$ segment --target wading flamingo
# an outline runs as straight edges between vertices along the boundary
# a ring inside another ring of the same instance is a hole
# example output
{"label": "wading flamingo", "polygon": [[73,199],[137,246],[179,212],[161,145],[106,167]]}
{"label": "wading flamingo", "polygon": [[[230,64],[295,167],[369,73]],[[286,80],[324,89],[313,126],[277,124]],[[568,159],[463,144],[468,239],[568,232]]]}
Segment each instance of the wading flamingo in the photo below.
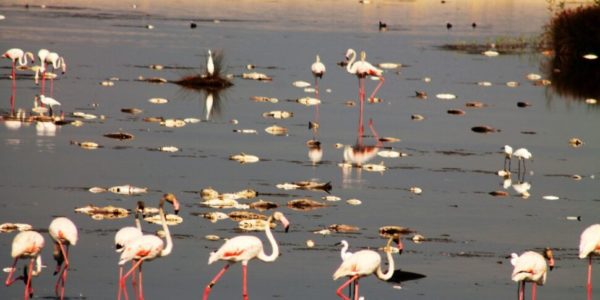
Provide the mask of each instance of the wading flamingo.
{"label": "wading flamingo", "polygon": [[[504,153],[505,157],[504,162],[504,170],[510,172],[511,168],[511,162],[513,153],[513,149],[511,146],[507,145],[505,145],[502,149]],[[508,169],[507,166],[507,161],[508,163]]]}
{"label": "wading flamingo", "polygon": [[38,101],[44,105],[48,106],[50,111],[50,116],[53,116],[53,107],[56,106],[60,106],[61,104],[60,102],[53,98],[49,97],[47,97],[42,94],[43,95],[36,96],[35,101]]}
{"label": "wading flamingo", "polygon": [[[269,256],[265,254],[262,242],[258,237],[246,235],[237,236],[227,241],[215,252],[211,252],[208,262],[209,265],[218,260],[224,260],[228,262],[217,274],[205,288],[203,296],[203,300],[207,300],[212,288],[228,269],[232,264],[242,261],[243,285],[243,290],[242,294],[244,300],[248,300],[247,283],[247,267],[248,261],[255,258],[267,262],[272,262],[276,260],[279,255],[279,248],[271,232],[270,226],[267,225],[265,231],[272,248],[272,252]],[[269,224],[274,220],[281,222],[287,232],[289,228],[289,222],[285,216],[280,212],[276,212],[268,219],[267,224]]]}
{"label": "wading flamingo", "polygon": [[[17,234],[13,239],[11,255],[14,259],[14,261],[7,278],[5,282],[5,286],[9,286],[18,280],[22,280],[26,283],[24,294],[24,299],[27,300],[33,296],[32,280],[32,276],[37,276],[41,272],[42,266],[42,262],[40,254],[41,251],[44,246],[44,238],[40,233],[33,231],[24,231]],[[26,267],[24,276],[21,276],[14,279],[12,278],[16,268],[15,268],[19,258],[27,259],[28,257],[30,260],[28,267]],[[36,269],[33,268],[34,260],[36,264]]]}
{"label": "wading flamingo", "polygon": [[[45,61],[45,65],[44,69],[42,73],[42,86],[44,85],[45,77],[46,77],[45,72],[48,65],[52,66],[53,70],[60,69],[62,70],[62,74],[66,74],[67,66],[63,57],[58,54],[59,53],[53,52],[51,52],[46,56]],[[52,98],[53,94],[53,85],[54,77],[50,77],[51,82],[50,89],[50,95]]]}
{"label": "wading flamingo", "polygon": [[25,52],[21,49],[17,48],[13,48],[6,51],[2,56],[3,58],[7,58],[11,60],[12,66],[11,72],[12,86],[12,90],[10,102],[11,106],[11,114],[15,113],[14,112],[15,101],[16,85],[16,66],[17,62],[21,67],[27,65],[27,58],[29,58],[32,63],[36,60],[31,52]]}
{"label": "wading flamingo", "polygon": [[585,229],[581,234],[579,250],[579,258],[583,259],[588,256],[588,266],[587,289],[587,299],[590,300],[592,299],[592,283],[591,279],[592,275],[592,256],[596,255],[600,255],[600,224],[594,224]]}
{"label": "wading flamingo", "polygon": [[321,80],[326,70],[326,68],[324,64],[320,61],[320,59],[319,55],[316,55],[316,60],[311,66],[311,70],[313,75],[315,79],[315,87],[317,98],[319,98],[319,89],[318,82],[320,78]]}
{"label": "wading flamingo", "polygon": [[366,55],[365,51],[361,51],[360,56],[360,60],[356,62],[356,52],[352,49],[348,49],[346,53],[346,58],[347,64],[346,71],[357,76],[359,80],[359,97],[361,101],[361,105],[363,104],[365,95],[366,95],[364,83],[364,78],[367,76],[373,76],[379,78],[379,83],[371,94],[368,99],[370,100],[374,99],[377,92],[383,84],[385,80],[383,76],[383,71],[373,66],[373,65],[366,61]]}
{"label": "wading flamingo", "polygon": [[[44,74],[46,67],[46,58],[50,52],[46,49],[40,49],[38,52],[38,56],[40,63],[40,65],[34,67],[35,75],[34,79],[36,86],[39,82],[39,77]],[[44,85],[42,84],[41,90],[41,94],[44,94]]]}
{"label": "wading flamingo", "polygon": [[173,246],[172,238],[169,230],[167,224],[164,211],[164,202],[166,201],[172,204],[176,215],[179,210],[179,203],[173,194],[167,193],[160,199],[159,208],[159,213],[163,229],[166,236],[166,246],[162,239],[155,235],[144,235],[126,244],[120,258],[119,265],[122,266],[129,261],[133,260],[137,261],[134,265],[121,279],[119,283],[121,287],[125,287],[125,282],[128,277],[132,275],[135,270],[139,268],[139,299],[144,299],[143,292],[142,271],[141,266],[144,261],[150,261],[156,258],[167,256],[172,252]]}
{"label": "wading flamingo", "polygon": [[525,148],[519,148],[512,153],[512,155],[518,159],[518,164],[519,170],[520,172],[521,165],[521,161],[523,161],[523,171],[524,173],[526,169],[525,164],[525,160],[531,159],[532,157],[532,153],[530,152]]}
{"label": "wading flamingo", "polygon": [[[390,247],[391,242],[398,239],[392,235],[389,239],[385,248],[386,255],[389,263],[387,272],[383,273],[381,266],[381,258],[380,254],[372,250],[360,250],[344,260],[333,275],[333,279],[336,280],[342,277],[351,277],[337,289],[336,293],[342,300],[349,300],[351,299],[342,294],[342,289],[343,289],[354,281],[355,286],[354,291],[355,299],[358,299],[359,291],[359,286],[358,281],[361,277],[365,277],[374,273],[380,280],[389,280],[393,275],[395,266]],[[398,249],[401,250],[402,244],[398,242]]]}
{"label": "wading flamingo", "polygon": [[[349,243],[345,240],[341,240],[340,242],[335,245],[342,245],[342,250],[341,248],[340,254],[342,261],[344,261],[350,257],[353,253],[348,251],[349,245]],[[352,298],[353,284],[352,286],[352,282],[349,286],[349,297]]]}
{"label": "wading flamingo", "polygon": [[[127,244],[143,235],[141,228],[140,217],[144,207],[144,203],[138,200],[134,214],[135,220],[135,226],[129,226],[121,228],[115,235],[115,244],[116,252],[119,253],[123,252],[124,248]],[[123,274],[123,267],[121,264],[119,267],[119,289],[118,298],[120,299],[121,294],[123,289],[127,300],[128,299],[127,290],[126,292],[125,287],[120,285]],[[134,290],[136,287],[134,283]],[[136,294],[137,296],[137,289]]]}
{"label": "wading flamingo", "polygon": [[67,277],[68,269],[70,265],[68,256],[69,252],[69,245],[76,245],[78,238],[78,231],[74,223],[70,219],[63,217],[57,217],[49,224],[49,233],[55,243],[53,253],[54,258],[57,262],[57,266],[54,275],[59,275],[55,287],[55,295],[61,299],[64,299],[64,289]]}
{"label": "wading flamingo", "polygon": [[215,68],[214,64],[211,50],[208,50],[207,66],[207,70],[209,77],[212,77],[214,74]]}
{"label": "wading flamingo", "polygon": [[[525,252],[519,256],[515,253],[511,253],[511,263],[514,267],[512,274],[512,280],[519,283],[518,290],[519,300],[524,300],[525,286],[526,282],[533,282],[532,291],[532,300],[536,300],[536,289],[537,285],[542,285],[545,283],[547,275],[547,269],[549,265],[550,270],[552,270],[554,266],[554,261],[552,252],[550,248],[546,248],[543,255],[533,251],[529,251]],[[548,264],[546,262],[548,259]]]}

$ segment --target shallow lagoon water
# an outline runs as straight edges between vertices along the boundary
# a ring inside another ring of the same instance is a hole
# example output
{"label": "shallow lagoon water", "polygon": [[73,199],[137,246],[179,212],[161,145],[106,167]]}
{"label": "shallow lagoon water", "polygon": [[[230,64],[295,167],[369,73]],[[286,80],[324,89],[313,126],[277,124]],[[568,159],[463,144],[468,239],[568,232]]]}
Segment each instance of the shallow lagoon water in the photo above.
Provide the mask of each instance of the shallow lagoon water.
{"label": "shallow lagoon water", "polygon": [[[18,47],[33,51],[46,47],[64,55],[69,65],[68,73],[55,82],[55,95],[66,113],[80,110],[107,117],[102,121],[86,122],[83,127],[62,126],[54,136],[37,136],[34,124],[13,131],[0,126],[2,211],[0,221],[29,223],[38,229],[46,229],[53,216],[66,215],[79,226],[81,243],[72,248],[72,268],[67,285],[68,298],[108,299],[116,295],[118,255],[113,251],[113,233],[133,220],[95,221],[72,210],[87,204],[132,207],[137,200],[155,203],[164,192],[174,192],[183,205],[184,224],[173,227],[174,251],[170,256],[144,265],[146,298],[197,298],[222,264],[207,265],[208,254],[223,243],[203,239],[208,233],[228,237],[239,234],[233,221],[225,220],[214,224],[189,213],[215,211],[201,206],[197,191],[208,186],[227,193],[250,187],[265,195],[258,198],[279,203],[293,224],[290,233],[274,230],[283,255],[274,263],[250,262],[249,292],[252,298],[266,299],[335,298],[335,289],[343,282],[330,279],[340,262],[337,241],[347,239],[353,250],[384,245],[376,230],[385,224],[410,227],[431,240],[417,245],[406,239],[404,255],[395,257],[397,270],[425,274],[427,278],[401,283],[361,279],[361,294],[368,299],[474,299],[506,299],[516,296],[516,284],[510,281],[510,253],[549,246],[556,249],[557,268],[549,274],[547,285],[537,290],[544,299],[584,298],[585,263],[576,258],[580,231],[598,221],[598,161],[598,108],[554,94],[550,87],[533,86],[524,75],[540,72],[541,54],[503,55],[495,58],[440,50],[439,45],[461,41],[485,41],[500,36],[538,35],[550,16],[543,1],[497,1],[492,5],[473,1],[453,1],[443,5],[436,1],[377,1],[369,5],[336,1],[275,2],[241,1],[239,7],[224,7],[217,1],[199,4],[183,1],[166,5],[152,1],[139,2],[137,10],[112,1],[58,1],[25,10],[22,2],[0,6],[6,18],[1,24],[2,48]],[[335,149],[334,143],[354,144],[359,110],[344,106],[344,101],[357,98],[357,80],[335,65],[349,47],[366,50],[371,62],[393,61],[408,65],[398,73],[386,72],[386,82],[378,95],[385,102],[366,105],[365,119],[372,118],[379,135],[401,138],[392,148],[410,154],[402,159],[372,159],[373,164],[383,160],[389,169],[382,174],[356,170],[345,176],[337,164],[342,161],[342,149]],[[228,73],[241,74],[249,63],[273,77],[272,83],[234,79],[234,86],[220,94],[219,111],[208,121],[173,129],[140,120],[147,116],[205,119],[204,94],[186,91],[173,84],[158,85],[135,81],[138,76],[159,76],[173,80],[190,73],[185,69],[152,70],[141,66],[155,64],[199,69],[208,49],[224,49]],[[314,108],[283,100],[303,97],[307,94],[290,84],[296,80],[313,81],[309,68],[317,53],[329,69],[321,83],[320,129],[318,138],[323,144],[323,162],[313,167],[304,142],[314,137],[306,126],[313,117]],[[502,180],[494,173],[503,167],[502,145],[529,148],[535,159],[527,162],[526,180],[532,184],[529,199],[522,199],[509,187],[509,197],[492,197],[487,193],[502,189]],[[303,213],[285,208],[286,201],[302,197],[321,198],[323,192],[277,190],[275,184],[309,179],[333,183],[333,195],[363,200],[359,207],[336,202],[330,207]],[[213,299],[233,299],[241,296],[241,267],[234,266],[210,294]],[[47,234],[43,257],[49,268],[33,281],[37,297],[53,297],[51,242]],[[151,189],[145,196],[122,196],[109,193],[93,194],[86,190],[92,186],[107,187],[126,183]],[[31,80],[17,80],[17,107],[29,108],[38,89]],[[311,231],[338,223],[361,227],[360,234],[315,235]],[[0,97],[3,111],[9,111],[10,83],[8,61],[3,61]],[[242,151],[264,159],[256,164],[241,165],[227,158]],[[295,117],[285,120],[263,119],[261,113],[276,109],[293,111]],[[1,234],[0,239],[4,265],[10,265],[9,251],[13,234]],[[105,147],[89,151],[70,144],[70,140],[93,140]],[[289,128],[289,136],[267,135],[263,129],[275,123]],[[120,130],[136,135],[131,141],[111,140],[101,135]],[[22,284],[0,290],[9,300],[22,297]],[[471,126],[490,125],[502,131],[484,135],[470,131]],[[173,154],[146,150],[172,144],[183,150]],[[250,96],[278,97],[278,104],[251,102]],[[119,112],[123,107],[136,107],[145,111],[138,117]],[[477,100],[489,105],[482,109],[465,109],[465,102]],[[121,79],[112,87],[99,86],[99,82],[115,75]],[[235,128],[256,128],[258,135],[233,134]],[[572,136],[585,140],[582,148],[572,148],[567,144]],[[435,100],[435,93],[456,93],[456,100]],[[169,104],[157,105],[146,102],[152,97],[167,97]],[[413,96],[415,90],[426,90],[430,98],[421,101]],[[388,22],[389,32],[377,32],[379,19]],[[453,107],[467,111],[462,117],[445,113]],[[410,186],[422,187],[421,196],[408,192]],[[426,116],[422,122],[411,121],[411,113]],[[532,107],[518,108],[517,101],[530,101]],[[542,200],[543,195],[558,195],[559,201]],[[505,81],[518,81],[519,88],[507,88]],[[306,249],[305,240],[314,239],[316,248]],[[477,86],[478,81],[492,81],[492,87]],[[567,216],[581,216],[582,222],[565,220]],[[573,174],[584,176],[579,182],[567,177]],[[189,29],[190,20],[198,21],[197,29]],[[445,29],[446,21],[455,24],[451,31]],[[429,84],[419,80],[426,76],[432,79]],[[144,224],[146,230],[159,228]]]}

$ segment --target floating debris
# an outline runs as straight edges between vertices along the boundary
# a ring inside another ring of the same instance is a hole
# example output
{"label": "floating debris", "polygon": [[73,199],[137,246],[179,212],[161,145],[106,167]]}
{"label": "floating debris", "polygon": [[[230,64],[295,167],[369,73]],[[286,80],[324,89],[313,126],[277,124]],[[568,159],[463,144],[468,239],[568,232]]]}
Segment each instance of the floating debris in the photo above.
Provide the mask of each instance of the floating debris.
{"label": "floating debris", "polygon": [[449,114],[456,115],[462,115],[466,114],[466,112],[462,110],[458,109],[449,109],[451,110],[447,110],[448,115]]}
{"label": "floating debris", "polygon": [[272,125],[272,126],[265,128],[265,132],[270,133],[268,134],[280,136],[287,135],[288,131],[288,129],[284,127],[277,125]]}
{"label": "floating debris", "polygon": [[126,140],[133,139],[134,137],[134,135],[124,132],[116,132],[112,133],[108,133],[103,135],[104,137],[122,140]]}
{"label": "floating debris", "polygon": [[271,81],[272,79],[272,78],[263,73],[253,72],[249,73],[243,73],[242,76],[243,79],[257,80],[262,81]]}
{"label": "floating debris", "polygon": [[379,228],[379,234],[381,237],[388,238],[406,234],[415,233],[415,230],[414,230],[410,228],[401,226],[393,225],[386,225],[388,226],[383,226]]}
{"label": "floating debris", "polygon": [[491,195],[495,197],[505,197],[509,195],[506,191],[493,191],[489,193]]}
{"label": "floating debris", "polygon": [[384,63],[379,63],[378,66],[383,69],[396,69],[401,67],[402,65],[398,63],[388,62],[382,62]]}
{"label": "floating debris", "polygon": [[329,205],[310,199],[306,198],[302,198],[300,199],[296,199],[288,201],[287,206],[292,209],[302,211],[306,211],[313,210],[319,208],[327,207]]}
{"label": "floating debris", "polygon": [[329,195],[321,197],[321,199],[332,202],[339,201],[341,200],[341,198],[337,196],[332,195]]}
{"label": "floating debris", "polygon": [[417,234],[416,234],[412,237],[412,241],[417,244],[419,244],[426,240],[426,239],[423,235]]}
{"label": "floating debris", "polygon": [[186,123],[184,120],[176,119],[165,119],[164,121],[160,122],[161,125],[167,127],[174,128],[178,128],[183,127],[187,124]]}
{"label": "floating debris", "polygon": [[482,133],[491,133],[498,132],[500,131],[492,127],[483,125],[485,126],[476,126],[471,128],[471,129],[473,132]]}
{"label": "floating debris", "polygon": [[256,102],[263,102],[278,103],[279,100],[276,98],[260,96],[253,96],[249,98]]}
{"label": "floating debris", "polygon": [[263,113],[262,116],[266,118],[283,119],[287,119],[293,117],[293,113],[288,111],[285,111],[277,110],[275,111],[271,111]]}
{"label": "floating debris", "polygon": [[417,121],[421,121],[425,119],[425,117],[419,114],[412,114],[411,116],[411,120]]}
{"label": "floating debris", "polygon": [[309,239],[309,240],[306,241],[306,246],[309,248],[313,248],[315,245],[314,241]]}
{"label": "floating debris", "polygon": [[574,137],[569,139],[569,144],[570,146],[575,148],[580,147],[585,143],[579,138]]}
{"label": "floating debris", "polygon": [[557,196],[553,195],[546,195],[542,197],[544,200],[555,201],[561,199]]}
{"label": "floating debris", "polygon": [[301,88],[305,88],[311,86],[311,84],[305,81],[296,81],[291,84],[295,87]]}
{"label": "floating debris", "polygon": [[135,195],[147,193],[148,188],[146,187],[138,187],[130,185],[122,185],[120,186],[114,186],[109,188],[108,191],[109,191],[116,194],[129,195]]}
{"label": "floating debris", "polygon": [[477,82],[477,85],[481,86],[488,87],[492,86],[492,83],[488,81],[479,81],[481,82]]}
{"label": "floating debris", "polygon": [[269,218],[268,217],[264,215],[246,211],[233,211],[228,214],[228,217],[233,220],[237,222],[239,222],[243,220],[266,220]]}
{"label": "floating debris", "polygon": [[4,224],[0,224],[0,233],[7,233],[15,231],[27,231],[32,229],[32,226],[28,224],[20,223],[2,223]]}
{"label": "floating debris", "polygon": [[266,230],[266,227],[269,226],[272,228],[276,228],[276,223],[270,222],[272,223],[270,223],[265,220],[256,219],[254,220],[245,220],[241,221],[238,223],[238,227],[243,230],[250,231],[262,231]]}
{"label": "floating debris", "polygon": [[394,143],[402,141],[398,138],[394,137],[383,137],[379,138],[380,143],[381,142],[388,143]]}
{"label": "floating debris", "polygon": [[165,104],[169,102],[167,99],[163,98],[151,98],[147,101],[154,104]]}
{"label": "floating debris", "polygon": [[185,118],[184,121],[185,123],[192,124],[199,123],[201,120],[197,118]]}
{"label": "floating debris", "polygon": [[448,100],[456,99],[456,95],[448,93],[441,93],[436,95],[437,99]]}
{"label": "floating debris", "polygon": [[517,101],[517,106],[523,108],[532,106],[532,104],[528,102],[523,101],[519,101],[518,103]]}
{"label": "floating debris", "polygon": [[218,235],[214,235],[210,234],[205,236],[205,239],[211,241],[215,241],[220,240],[220,237]]}
{"label": "floating debris", "polygon": [[409,191],[412,193],[417,194],[421,194],[423,192],[421,188],[416,186],[413,186],[409,188]]}
{"label": "floating debris", "polygon": [[213,223],[215,223],[220,220],[228,219],[229,217],[228,215],[222,212],[210,212],[206,213],[202,213],[198,215],[200,216],[211,221]]}
{"label": "floating debris", "polygon": [[92,187],[88,189],[89,192],[94,193],[100,193],[107,192],[107,189],[100,187]]}
{"label": "floating debris", "polygon": [[254,155],[246,154],[242,152],[243,153],[232,155],[228,158],[231,160],[234,160],[239,162],[242,164],[251,163],[255,163],[259,161],[259,159],[258,157]]}
{"label": "floating debris", "polygon": [[482,108],[487,106],[487,105],[481,102],[477,101],[466,102],[465,105],[466,107],[477,108]]}
{"label": "floating debris", "polygon": [[261,199],[257,201],[249,204],[250,208],[260,210],[258,211],[273,209],[274,209],[280,206],[276,203],[266,201]]}
{"label": "floating debris", "polygon": [[257,131],[254,129],[234,129],[233,132],[244,134],[257,134]]}
{"label": "floating debris", "polygon": [[296,102],[306,106],[312,106],[317,105],[321,103],[321,100],[315,98],[309,97],[304,97],[296,100]]}
{"label": "floating debris", "polygon": [[327,227],[331,231],[341,233],[352,233],[360,231],[360,228],[355,226],[344,224],[333,224]]}
{"label": "floating debris", "polygon": [[[129,215],[129,211],[125,208],[117,207],[111,205],[102,207],[94,206],[96,205],[89,205],[77,208],[76,207],[74,211],[78,213],[83,213],[94,217],[94,219],[103,219],[105,218],[109,219],[118,218],[123,218]],[[99,218],[98,214],[99,215],[104,215],[104,218]]]}
{"label": "floating debris", "polygon": [[352,198],[354,199],[348,199],[346,202],[347,204],[352,205],[361,205],[362,203],[362,201],[358,199]]}
{"label": "floating debris", "polygon": [[162,146],[158,148],[159,151],[164,152],[169,152],[171,153],[180,151],[180,149],[174,146]]}
{"label": "floating debris", "polygon": [[131,114],[139,114],[143,112],[141,109],[135,108],[123,108],[122,107],[121,112]]}
{"label": "floating debris", "polygon": [[382,160],[379,164],[374,164],[370,163],[366,164],[363,165],[362,168],[363,169],[370,172],[383,172],[387,169]]}
{"label": "floating debris", "polygon": [[101,147],[98,143],[90,141],[84,141],[80,142],[74,141],[69,142],[72,144],[74,144],[84,149],[88,150],[92,150],[97,149]]}
{"label": "floating debris", "polygon": [[[180,216],[173,214],[167,214],[166,216],[165,214],[165,219],[168,226],[172,226],[177,225],[183,222],[183,218]],[[150,217],[145,217],[144,220],[150,223],[158,225],[162,225],[162,223],[161,216],[157,214],[158,215],[148,216]]]}

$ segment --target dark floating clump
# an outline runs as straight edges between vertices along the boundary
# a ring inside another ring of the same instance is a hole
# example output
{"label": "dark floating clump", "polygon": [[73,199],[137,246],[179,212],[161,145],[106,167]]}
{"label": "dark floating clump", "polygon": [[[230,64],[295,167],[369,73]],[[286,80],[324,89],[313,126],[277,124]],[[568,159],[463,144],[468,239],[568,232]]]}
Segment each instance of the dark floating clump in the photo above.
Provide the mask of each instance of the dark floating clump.
{"label": "dark floating clump", "polygon": [[489,133],[500,132],[500,130],[489,126],[475,126],[471,128],[472,131],[478,133],[485,133],[485,134]]}

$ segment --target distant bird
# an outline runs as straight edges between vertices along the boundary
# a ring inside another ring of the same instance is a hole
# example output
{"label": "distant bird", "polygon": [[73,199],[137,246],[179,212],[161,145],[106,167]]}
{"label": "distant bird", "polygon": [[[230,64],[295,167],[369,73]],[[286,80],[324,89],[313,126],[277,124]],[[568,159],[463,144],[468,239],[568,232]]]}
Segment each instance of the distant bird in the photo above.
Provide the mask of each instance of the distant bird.
{"label": "distant bird", "polygon": [[596,255],[600,255],[600,224],[594,224],[585,229],[581,234],[579,250],[579,258],[583,259],[587,256],[589,260],[588,265],[587,293],[587,299],[590,300],[592,299],[592,283],[591,279],[592,275],[592,256]]}
{"label": "distant bird", "polygon": [[526,168],[525,167],[525,160],[528,160],[532,158],[532,154],[525,148],[520,148],[516,150],[515,150],[512,155],[518,159],[519,165],[518,163],[519,171],[520,172],[521,165],[521,161],[523,161],[523,172],[525,173]]}
{"label": "distant bird", "polygon": [[[63,57],[58,54],[59,53],[54,52],[50,52],[46,57],[45,60],[46,66],[43,71],[42,76],[43,83],[46,77],[45,72],[48,65],[52,66],[53,70],[60,69],[62,70],[62,74],[66,74],[67,66]],[[51,82],[50,91],[50,95],[52,98],[53,94],[53,85],[54,77],[50,77]]]}
{"label": "distant bird", "polygon": [[449,31],[453,26],[452,24],[448,22],[446,25],[446,27]]}
{"label": "distant bird", "polygon": [[[143,235],[141,227],[140,218],[142,214],[144,207],[143,201],[138,201],[134,212],[135,222],[135,226],[129,226],[121,228],[115,235],[115,244],[116,252],[119,253],[123,252],[124,249],[127,244]],[[126,288],[120,285],[123,274],[123,267],[122,264],[119,268],[119,297],[122,293],[122,290]],[[127,294],[125,289],[125,294]]]}
{"label": "distant bird", "polygon": [[[167,256],[172,252],[173,246],[172,238],[169,230],[167,224],[164,211],[164,202],[166,201],[172,204],[176,215],[179,210],[179,203],[173,194],[167,193],[161,198],[159,204],[159,213],[163,229],[166,236],[166,246],[162,239],[155,235],[144,235],[126,244],[120,258],[119,265],[122,266],[129,261],[133,260],[137,262],[133,266],[121,279],[119,284],[123,287],[127,278],[137,269],[139,269],[139,276],[142,278],[141,264],[145,261],[150,261],[156,258]],[[139,297],[143,300],[143,287],[140,279],[139,286]],[[120,299],[120,294],[117,298]]]}
{"label": "distant bird", "polygon": [[70,219],[63,217],[57,217],[49,224],[49,233],[55,243],[53,253],[54,258],[57,262],[57,266],[54,275],[59,275],[55,287],[55,295],[61,299],[64,299],[64,289],[67,277],[67,273],[70,265],[68,256],[69,252],[69,246],[76,245],[78,238],[78,231],[74,223]]}
{"label": "distant bird", "polygon": [[378,25],[379,31],[386,31],[387,29],[387,24],[381,21],[379,21]]}
{"label": "distant bird", "polygon": [[477,26],[476,22],[473,22],[471,25],[474,30]]}
{"label": "distant bird", "polygon": [[[519,300],[524,300],[524,291],[526,282],[533,282],[532,293],[532,300],[536,299],[536,286],[545,284],[547,275],[547,269],[549,265],[550,270],[552,270],[554,266],[554,261],[552,252],[550,248],[546,248],[543,255],[533,251],[528,251],[520,255],[520,256],[515,253],[511,253],[511,263],[514,267],[512,274],[512,280],[519,283]],[[548,260],[548,264],[546,262]]]}
{"label": "distant bird", "polygon": [[[223,260],[228,262],[211,281],[205,288],[203,296],[203,300],[207,300],[212,288],[233,263],[242,261],[243,285],[243,290],[242,295],[244,300],[248,300],[247,283],[247,265],[250,260],[255,258],[267,262],[272,262],[276,260],[279,255],[279,248],[271,232],[270,226],[267,225],[265,231],[272,248],[272,252],[269,256],[265,254],[262,242],[258,237],[246,235],[237,236],[228,240],[215,252],[210,253],[208,265],[218,260]],[[276,212],[267,219],[267,224],[269,224],[274,220],[281,222],[287,232],[289,228],[289,222],[285,216],[280,212]]]}
{"label": "distant bird", "polygon": [[316,55],[316,60],[311,66],[311,70],[313,75],[315,79],[315,87],[317,95],[318,98],[318,94],[319,90],[318,83],[318,79],[322,79],[323,76],[326,71],[326,67],[325,66],[321,61],[319,55]]}
{"label": "distant bird", "polygon": [[197,25],[195,22],[191,22],[190,24],[190,28],[194,29],[195,27],[196,29]]}
{"label": "distant bird", "polygon": [[[385,249],[388,261],[388,269],[386,273],[383,273],[381,266],[381,256],[376,251],[370,250],[361,250],[344,260],[333,275],[333,279],[336,280],[342,277],[352,277],[339,287],[336,292],[337,295],[344,300],[350,300],[349,298],[342,294],[341,290],[353,282],[355,283],[355,295],[359,295],[359,287],[358,280],[362,277],[370,275],[374,273],[380,280],[389,280],[393,275],[395,266],[393,258],[392,258],[390,245],[393,240],[397,240],[396,236],[390,238]],[[399,242],[398,244],[399,251],[402,246]]]}
{"label": "distant bird", "polygon": [[7,58],[11,60],[12,66],[11,74],[12,84],[11,96],[10,100],[11,106],[11,113],[15,112],[14,111],[15,102],[16,84],[16,66],[17,62],[21,67],[27,65],[27,58],[29,58],[32,63],[36,60],[31,52],[25,52],[21,49],[17,48],[13,48],[6,51],[2,56],[2,58]]}
{"label": "distant bird", "polygon": [[500,52],[496,51],[496,45],[493,43],[490,44],[490,49],[487,49],[489,50],[483,52],[482,54],[489,57],[495,57],[499,55],[499,53]]}
{"label": "distant bird", "polygon": [[208,50],[207,66],[207,70],[209,77],[212,77],[214,75],[215,67],[213,60],[212,54],[211,50]]}
{"label": "distant bird", "polygon": [[55,106],[59,106],[62,104],[61,103],[53,98],[49,97],[47,97],[42,94],[43,95],[36,96],[35,100],[38,101],[43,104],[48,106],[50,111],[50,114],[52,117],[53,113],[53,107]]}
{"label": "distant bird", "polygon": [[[513,149],[511,146],[507,145],[506,144],[503,148],[504,156],[505,154],[504,165],[504,170],[510,172],[511,168],[511,162],[513,153]],[[508,170],[506,166],[508,160]]]}
{"label": "distant bird", "polygon": [[[42,269],[42,261],[40,253],[44,245],[44,238],[40,233],[33,231],[24,231],[17,234],[14,238],[12,244],[11,256],[15,259],[6,280],[4,285],[9,286],[18,280],[23,280],[25,283],[24,299],[27,300],[33,296],[33,290],[31,286],[32,282],[32,276],[38,276]],[[25,268],[26,271],[24,276],[21,276],[14,279],[12,278],[16,268],[15,268],[19,258],[25,259],[29,257],[30,261],[28,267]],[[33,268],[34,260],[36,264],[36,269]]]}

